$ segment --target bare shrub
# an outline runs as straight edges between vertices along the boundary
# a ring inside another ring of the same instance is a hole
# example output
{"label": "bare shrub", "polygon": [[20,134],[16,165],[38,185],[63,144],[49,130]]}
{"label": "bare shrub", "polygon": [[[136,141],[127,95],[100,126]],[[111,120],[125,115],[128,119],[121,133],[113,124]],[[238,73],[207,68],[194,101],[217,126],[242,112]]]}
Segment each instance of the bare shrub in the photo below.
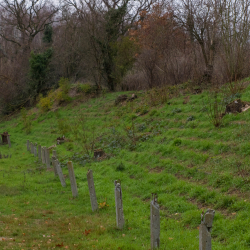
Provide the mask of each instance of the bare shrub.
{"label": "bare shrub", "polygon": [[130,71],[123,79],[121,83],[121,90],[125,91],[138,90],[144,90],[148,88],[148,86],[147,81],[143,72],[138,70],[132,70],[134,71]]}
{"label": "bare shrub", "polygon": [[217,89],[212,90],[214,91],[210,91],[207,95],[207,102],[205,105],[205,110],[211,123],[216,127],[220,127],[221,126],[223,122],[223,118],[225,114],[225,111],[226,105],[224,100],[225,98],[224,94]]}

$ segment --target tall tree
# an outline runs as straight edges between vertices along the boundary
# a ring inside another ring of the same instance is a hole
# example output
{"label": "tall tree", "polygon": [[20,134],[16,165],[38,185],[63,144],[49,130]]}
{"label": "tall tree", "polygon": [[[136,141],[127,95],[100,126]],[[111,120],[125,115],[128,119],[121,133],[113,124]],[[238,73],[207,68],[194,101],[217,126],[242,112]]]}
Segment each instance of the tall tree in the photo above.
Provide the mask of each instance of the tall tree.
{"label": "tall tree", "polygon": [[134,1],[124,0],[105,0],[101,1],[95,0],[81,0],[78,2],[74,0],[65,0],[66,6],[74,7],[80,19],[82,19],[86,23],[87,31],[89,38],[89,45],[91,49],[91,54],[95,59],[95,69],[98,73],[97,82],[98,85],[104,81],[110,90],[114,91],[119,81],[117,77],[116,57],[118,48],[117,44],[126,34],[128,30],[133,24],[141,11],[141,10],[150,8],[152,3],[155,0],[138,0]]}
{"label": "tall tree", "polygon": [[23,51],[30,51],[32,42],[38,33],[42,32],[47,26],[55,21],[54,16],[60,9],[47,0],[3,0],[0,2],[0,6],[2,10],[0,14],[0,36],[4,39],[17,45],[22,48]]}

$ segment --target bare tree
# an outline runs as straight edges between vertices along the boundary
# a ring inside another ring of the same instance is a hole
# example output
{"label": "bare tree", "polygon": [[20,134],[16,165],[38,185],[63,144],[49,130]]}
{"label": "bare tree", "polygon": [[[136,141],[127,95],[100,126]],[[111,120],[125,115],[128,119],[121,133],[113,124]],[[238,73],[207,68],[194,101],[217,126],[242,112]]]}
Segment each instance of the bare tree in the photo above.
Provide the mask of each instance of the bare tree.
{"label": "bare tree", "polygon": [[117,52],[114,45],[120,38],[125,36],[130,26],[131,27],[141,11],[150,8],[152,3],[155,0],[138,0],[134,1],[122,0],[82,0],[78,1],[74,0],[64,0],[65,6],[75,10],[80,19],[84,20],[86,29],[89,39],[90,52],[95,60],[95,65],[93,71],[98,73],[95,79],[98,86],[101,82],[105,82],[111,91],[115,90],[118,80],[115,76],[115,57]]}
{"label": "bare tree", "polygon": [[30,49],[31,44],[36,35],[44,30],[46,25],[53,23],[55,21],[54,16],[59,10],[59,8],[55,6],[50,2],[46,0],[3,0],[0,3],[1,12],[0,15],[0,36],[7,41],[15,44],[20,47],[25,51]]}
{"label": "bare tree", "polygon": [[213,73],[214,67],[214,61],[217,47],[218,43],[218,36],[220,21],[221,20],[220,11],[223,6],[220,1],[214,0],[182,0],[173,5],[174,12],[174,16],[177,22],[189,33],[190,39],[192,43],[197,42],[201,49],[205,65],[204,75],[207,79],[206,80],[210,81]]}
{"label": "bare tree", "polygon": [[250,49],[249,51],[250,25],[249,19],[250,13],[250,0],[224,0],[223,4],[224,6],[220,13],[221,17],[220,29],[221,41],[221,51],[220,55],[223,60],[225,67],[227,79],[225,80],[232,81],[237,80],[242,78],[249,74],[248,60]]}

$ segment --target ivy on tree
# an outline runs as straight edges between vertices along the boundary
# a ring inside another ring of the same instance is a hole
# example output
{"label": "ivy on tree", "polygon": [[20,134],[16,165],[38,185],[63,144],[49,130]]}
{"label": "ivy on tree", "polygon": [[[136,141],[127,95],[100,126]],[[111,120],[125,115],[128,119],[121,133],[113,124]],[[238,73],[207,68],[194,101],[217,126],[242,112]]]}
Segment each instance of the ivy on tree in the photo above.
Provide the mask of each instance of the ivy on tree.
{"label": "ivy on tree", "polygon": [[[49,66],[51,59],[53,55],[53,50],[50,46],[50,48],[48,48],[43,52],[39,53],[35,53],[34,51],[31,52],[29,61],[30,67],[29,76],[30,74],[30,91],[34,93],[34,95],[37,95],[43,91],[45,86],[48,79],[48,73],[50,72],[50,68]],[[46,25],[45,27],[44,34],[42,40],[45,45],[48,45],[52,43],[52,41],[53,29],[51,25]]]}

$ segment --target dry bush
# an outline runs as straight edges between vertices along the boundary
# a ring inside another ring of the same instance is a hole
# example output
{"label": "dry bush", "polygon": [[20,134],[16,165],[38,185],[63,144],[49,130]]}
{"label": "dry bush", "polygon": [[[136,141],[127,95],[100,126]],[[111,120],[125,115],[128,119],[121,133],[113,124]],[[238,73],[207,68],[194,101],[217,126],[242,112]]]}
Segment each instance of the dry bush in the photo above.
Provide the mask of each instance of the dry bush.
{"label": "dry bush", "polygon": [[125,91],[138,90],[144,90],[148,88],[147,82],[145,76],[142,71],[136,70],[132,70],[134,71],[130,71],[123,79],[121,83],[121,90]]}
{"label": "dry bush", "polygon": [[27,77],[28,68],[27,59],[26,55],[24,53],[23,57],[16,57],[14,61],[9,60],[5,60],[5,63],[1,65],[0,70],[0,103],[1,108],[0,112],[4,114],[8,114],[21,107],[29,104],[29,99],[27,85],[28,78]]}
{"label": "dry bush", "polygon": [[226,103],[225,102],[225,97],[226,97],[224,92],[219,90],[218,88],[214,88],[213,90],[210,90],[208,94],[207,94],[205,106],[208,117],[210,121],[215,127],[219,127],[221,126],[223,122],[223,118],[225,114]]}

